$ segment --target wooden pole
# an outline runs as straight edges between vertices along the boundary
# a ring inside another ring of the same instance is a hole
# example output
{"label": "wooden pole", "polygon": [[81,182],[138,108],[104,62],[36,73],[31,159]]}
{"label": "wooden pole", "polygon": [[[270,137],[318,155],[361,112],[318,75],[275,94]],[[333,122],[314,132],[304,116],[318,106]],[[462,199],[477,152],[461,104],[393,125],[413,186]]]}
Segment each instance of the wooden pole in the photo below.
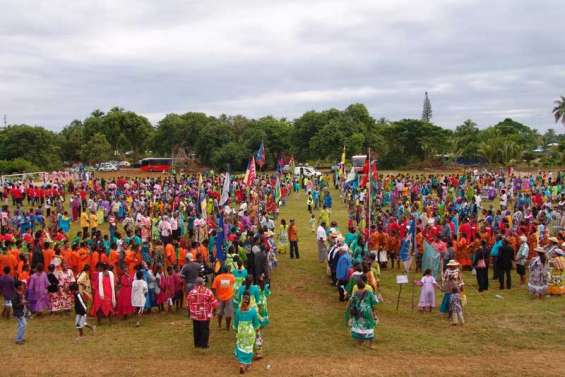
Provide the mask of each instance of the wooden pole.
{"label": "wooden pole", "polygon": [[403,284],[399,284],[399,290],[397,299],[396,310],[398,313],[399,306],[399,302],[401,294]]}
{"label": "wooden pole", "polygon": [[[414,289],[414,284],[412,281],[411,288],[411,308],[413,312],[414,310],[414,295],[415,287]],[[409,282],[411,282],[410,275],[409,271],[408,273],[409,278]]]}

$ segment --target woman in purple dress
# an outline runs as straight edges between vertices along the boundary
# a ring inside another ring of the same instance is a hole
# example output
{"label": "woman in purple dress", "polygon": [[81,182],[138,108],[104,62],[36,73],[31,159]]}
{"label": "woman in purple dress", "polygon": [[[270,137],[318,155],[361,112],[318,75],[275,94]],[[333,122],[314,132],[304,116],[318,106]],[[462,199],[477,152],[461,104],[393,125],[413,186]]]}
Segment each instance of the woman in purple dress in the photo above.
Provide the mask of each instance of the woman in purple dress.
{"label": "woman in purple dress", "polygon": [[28,298],[30,310],[34,313],[41,313],[49,309],[49,301],[48,290],[49,282],[47,275],[44,271],[44,267],[42,263],[39,263],[36,267],[36,272],[31,276],[28,289]]}

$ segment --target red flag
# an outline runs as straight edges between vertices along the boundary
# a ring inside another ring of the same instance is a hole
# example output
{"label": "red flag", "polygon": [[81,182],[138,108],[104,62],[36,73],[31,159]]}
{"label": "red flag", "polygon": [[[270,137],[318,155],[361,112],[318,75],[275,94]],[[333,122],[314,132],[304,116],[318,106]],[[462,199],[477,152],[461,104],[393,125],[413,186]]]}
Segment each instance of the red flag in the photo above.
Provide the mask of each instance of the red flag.
{"label": "red flag", "polygon": [[256,177],[256,175],[255,160],[253,156],[249,164],[248,171],[247,173],[246,171],[246,183],[248,186],[252,185],[252,184]]}
{"label": "red flag", "polygon": [[369,160],[370,159],[366,158],[364,164],[364,165],[361,171],[361,174],[368,174],[369,168]]}
{"label": "red flag", "polygon": [[360,187],[362,188],[366,187],[367,181],[368,181],[369,165],[369,159],[367,158],[366,157],[364,165],[360,173],[362,176],[361,182],[360,183]]}

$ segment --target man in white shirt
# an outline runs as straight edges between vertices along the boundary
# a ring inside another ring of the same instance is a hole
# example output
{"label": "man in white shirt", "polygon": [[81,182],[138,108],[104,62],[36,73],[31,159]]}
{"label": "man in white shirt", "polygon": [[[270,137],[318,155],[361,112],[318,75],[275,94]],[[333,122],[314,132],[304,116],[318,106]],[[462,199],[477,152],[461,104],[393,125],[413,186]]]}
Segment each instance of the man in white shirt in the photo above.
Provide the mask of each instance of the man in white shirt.
{"label": "man in white shirt", "polygon": [[502,190],[501,193],[500,202],[500,206],[501,210],[505,210],[507,207],[508,201],[508,197],[505,191],[506,190]]}
{"label": "man in white shirt", "polygon": [[327,236],[325,228],[326,225],[325,222],[321,222],[317,229],[316,235],[317,233],[318,252],[319,262],[322,263],[326,261],[327,255],[327,245],[326,247]]}

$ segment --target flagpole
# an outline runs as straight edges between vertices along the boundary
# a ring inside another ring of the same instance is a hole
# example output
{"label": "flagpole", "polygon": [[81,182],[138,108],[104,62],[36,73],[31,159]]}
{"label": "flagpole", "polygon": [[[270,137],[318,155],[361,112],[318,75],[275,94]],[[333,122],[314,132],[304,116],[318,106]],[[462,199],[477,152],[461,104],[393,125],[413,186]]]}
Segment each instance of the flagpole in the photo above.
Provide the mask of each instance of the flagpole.
{"label": "flagpole", "polygon": [[368,232],[367,234],[370,235],[371,217],[371,168],[372,162],[371,164],[371,159],[370,148],[368,148],[368,152],[367,157],[369,162],[368,169],[368,181],[367,179],[368,185],[368,218],[367,222]]}

